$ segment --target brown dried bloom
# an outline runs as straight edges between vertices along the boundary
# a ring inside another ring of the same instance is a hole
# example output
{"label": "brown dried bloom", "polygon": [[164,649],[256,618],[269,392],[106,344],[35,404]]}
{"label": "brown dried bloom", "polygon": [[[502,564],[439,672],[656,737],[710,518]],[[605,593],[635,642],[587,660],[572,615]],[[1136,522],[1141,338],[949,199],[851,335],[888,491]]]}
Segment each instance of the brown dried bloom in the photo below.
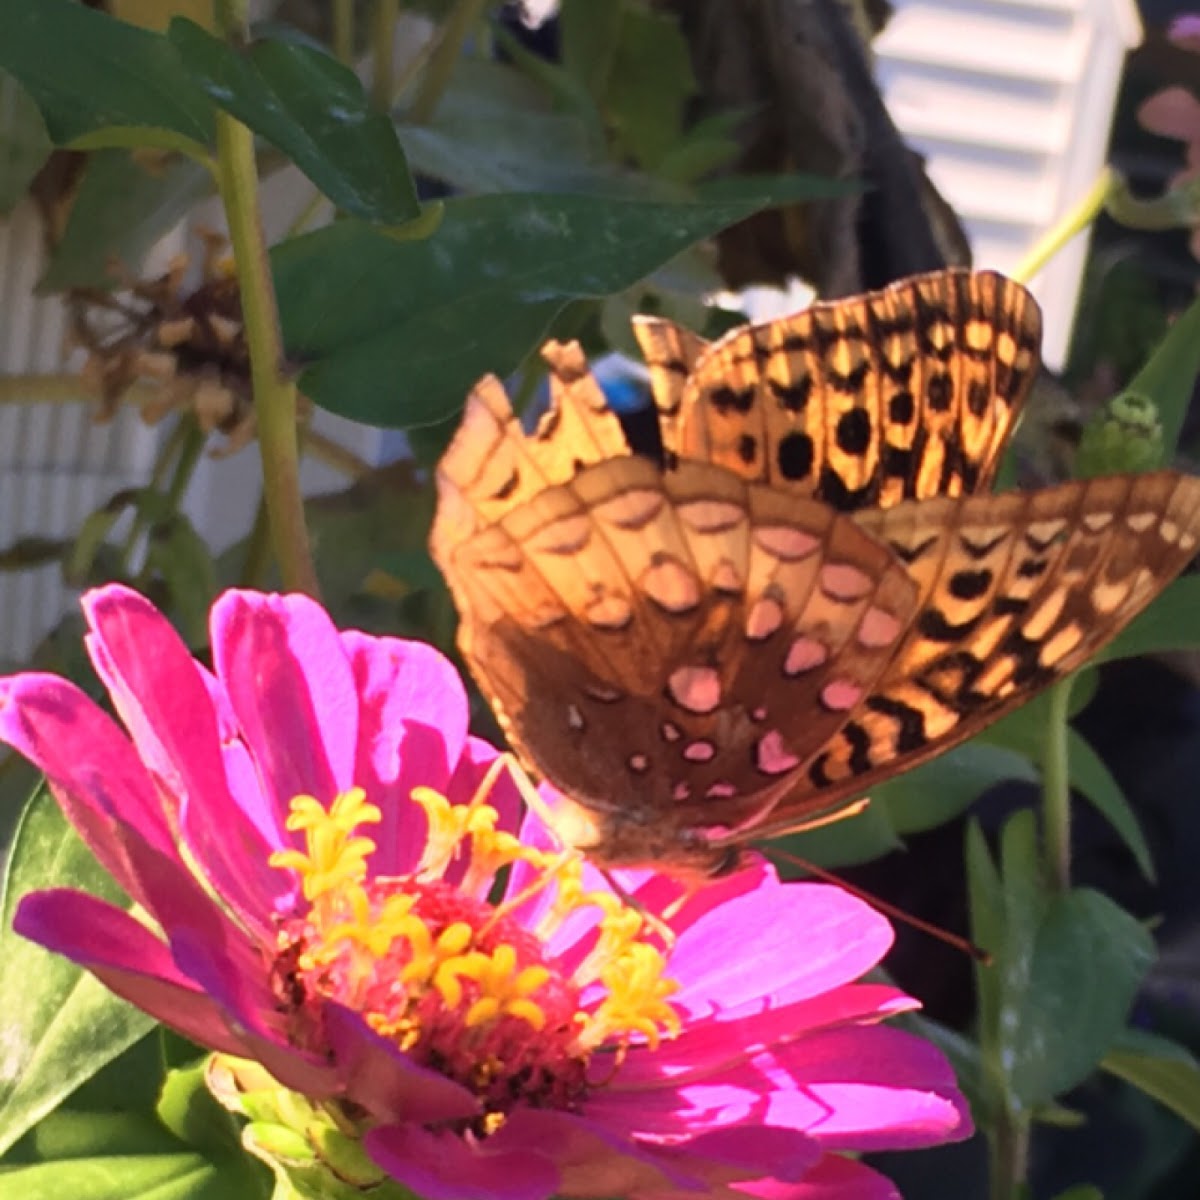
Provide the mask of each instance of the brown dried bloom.
{"label": "brown dried bloom", "polygon": [[228,440],[218,453],[230,454],[252,440],[255,429],[250,378],[250,365],[237,284],[225,240],[217,234],[202,233],[205,243],[200,282],[189,290],[184,283],[191,263],[187,254],[175,257],[164,274],[148,281],[135,278],[118,268],[113,271],[121,286],[117,292],[77,289],[69,297],[75,335],[89,353],[81,375],[101,395],[100,420],[110,419],[128,388],[141,381],[160,385],[141,410],[145,419],[153,424],[174,409],[192,408],[204,432],[220,431]]}

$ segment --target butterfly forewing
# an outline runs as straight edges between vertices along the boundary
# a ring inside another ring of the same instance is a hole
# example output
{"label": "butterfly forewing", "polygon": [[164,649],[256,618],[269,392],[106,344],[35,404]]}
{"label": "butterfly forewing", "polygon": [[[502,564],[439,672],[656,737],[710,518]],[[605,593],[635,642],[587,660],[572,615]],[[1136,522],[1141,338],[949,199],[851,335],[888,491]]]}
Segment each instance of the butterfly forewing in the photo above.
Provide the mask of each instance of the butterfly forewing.
{"label": "butterfly forewing", "polygon": [[739,328],[701,352],[679,394],[676,443],[680,457],[715,462],[747,478],[819,498],[841,510],[891,505],[903,499],[968,493],[985,486],[994,473],[1003,444],[1032,383],[1038,360],[1040,312],[1026,290],[994,273],[950,270],[903,281],[879,292],[814,306],[794,316]]}
{"label": "butterfly forewing", "polygon": [[568,485],[546,490],[458,548],[442,566],[472,600],[464,611],[463,652],[530,762],[568,795],[600,815],[604,857],[619,856],[621,824],[655,822],[667,848],[701,827],[732,827],[768,809],[880,677],[915,609],[917,591],[892,553],[853,521],[816,502],[787,497],[701,463],[666,475],[644,459],[622,459],[584,469]]}
{"label": "butterfly forewing", "polygon": [[1159,471],[1148,475],[1076,481],[1036,492],[906,503],[889,510],[858,514],[856,519],[894,548],[922,592],[919,612],[886,672],[851,718],[814,760],[771,821],[794,822],[802,813],[861,791],[956,744],[1025,702],[1044,686],[1079,668],[1150,602],[1195,554],[1200,540],[1200,479]]}

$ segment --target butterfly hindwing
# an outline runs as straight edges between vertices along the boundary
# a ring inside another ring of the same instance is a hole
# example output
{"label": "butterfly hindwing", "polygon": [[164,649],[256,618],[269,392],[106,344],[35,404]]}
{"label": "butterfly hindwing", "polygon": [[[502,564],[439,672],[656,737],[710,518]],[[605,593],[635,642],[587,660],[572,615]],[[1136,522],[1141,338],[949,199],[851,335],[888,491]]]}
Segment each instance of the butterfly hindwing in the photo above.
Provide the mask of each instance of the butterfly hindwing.
{"label": "butterfly hindwing", "polygon": [[888,668],[855,713],[814,760],[770,824],[794,822],[803,814],[857,793],[960,742],[1022,704],[1047,685],[1079,668],[1108,642],[1193,558],[1200,543],[1200,479],[1162,470],[1151,474],[1076,481],[1037,491],[906,503],[889,510],[858,514],[856,519],[896,550],[921,590],[920,608]]}
{"label": "butterfly hindwing", "polygon": [[1000,451],[1035,376],[1041,327],[1039,310],[1026,290],[994,273],[954,269],[908,279],[881,291],[812,306],[790,317],[736,329],[700,353],[680,393],[677,442],[679,457],[715,462],[742,476],[822,500],[843,511],[894,504],[903,499],[969,493],[985,486],[994,474]]}

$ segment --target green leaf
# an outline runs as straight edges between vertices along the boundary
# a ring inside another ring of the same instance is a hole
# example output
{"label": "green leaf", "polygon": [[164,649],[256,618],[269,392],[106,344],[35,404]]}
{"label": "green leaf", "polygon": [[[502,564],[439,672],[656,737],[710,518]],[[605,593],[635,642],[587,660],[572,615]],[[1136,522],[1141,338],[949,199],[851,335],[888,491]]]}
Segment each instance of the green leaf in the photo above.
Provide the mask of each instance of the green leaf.
{"label": "green leaf", "polygon": [[340,209],[357,217],[396,226],[418,217],[420,210],[414,184],[392,122],[386,114],[374,110],[356,74],[328,54],[295,41],[258,40],[243,54],[190,21],[179,17],[171,23],[168,37],[189,71],[211,99],[288,156]]}
{"label": "green leaf", "polygon": [[1069,1187],[1066,1191],[1058,1194],[1053,1200],[1103,1200],[1103,1193],[1098,1187],[1088,1184],[1080,1184]]}
{"label": "green leaf", "polygon": [[1093,661],[1100,662],[1135,657],[1147,654],[1200,647],[1200,575],[1190,575],[1173,582],[1152,604],[1135,618]]}
{"label": "green leaf", "polygon": [[[1155,877],[1150,851],[1135,814],[1108,769],[1089,744],[1074,729],[1068,729],[1068,773],[1072,787],[1082,793],[1112,825],[1130,851],[1145,876],[1152,881]],[[1043,694],[983,732],[977,743],[1001,747],[1039,762],[1044,751],[1046,699]],[[1077,698],[1073,690],[1072,709]]]}
{"label": "green leaf", "polygon": [[12,77],[0,71],[0,215],[7,215],[25,195],[32,180],[44,163],[53,147],[35,102],[26,90]]}
{"label": "green leaf", "polygon": [[72,0],[0,0],[0,66],[18,79],[38,104],[50,136],[57,145],[110,126],[167,129],[199,143],[210,144],[214,129],[212,105],[188,77],[173,46],[164,37],[124,23]]}
{"label": "green leaf", "polygon": [[1138,988],[1154,957],[1154,942],[1141,924],[1103,895],[1087,888],[1051,897],[1032,944],[1032,959],[1026,988],[1013,1007],[1011,1035],[1008,1045],[1013,1092],[1029,1107],[1044,1104],[1081,1082],[1104,1059],[1123,1027]]}
{"label": "green leaf", "polygon": [[[67,823],[48,793],[42,793],[28,808],[17,831],[4,879],[0,920],[0,994],[6,997],[5,1038],[5,1071],[0,1086],[0,1153],[74,1090],[148,1031],[152,1020],[106,990],[97,980],[69,961],[17,936],[11,925],[19,898],[28,891],[58,886],[85,889],[114,903],[122,903],[119,890]],[[6,1178],[0,1175],[0,1197]],[[68,1187],[56,1195],[72,1193]]]}
{"label": "green leaf", "polygon": [[901,835],[931,829],[961,814],[988,788],[1002,781],[1014,779],[1035,783],[1039,775],[1027,756],[1015,750],[982,742],[969,742],[876,787],[871,790],[872,801],[886,810],[895,829]]}
{"label": "green leaf", "polygon": [[1188,1050],[1166,1038],[1139,1030],[1129,1029],[1124,1032],[1114,1047],[1104,1057],[1100,1065],[1108,1072],[1124,1080],[1169,1109],[1195,1129],[1200,1131],[1200,1066]]}
{"label": "green leaf", "polygon": [[1170,462],[1177,445],[1193,390],[1193,385],[1200,370],[1200,299],[1175,320],[1154,353],[1126,390],[1133,394],[1150,398],[1155,403],[1162,426],[1162,463]]}
{"label": "green leaf", "polygon": [[1156,877],[1150,850],[1135,813],[1109,770],[1088,742],[1072,728],[1067,733],[1069,776],[1072,786],[1088,798],[1114,828],[1130,851],[1146,879],[1154,883]]}
{"label": "green leaf", "polygon": [[209,173],[192,160],[175,160],[153,171],[123,150],[104,150],[91,155],[65,229],[37,287],[43,294],[75,287],[109,288],[113,286],[112,262],[120,263],[126,270],[136,271],[147,251],[185,215],[200,198],[212,192],[213,180]]}
{"label": "green leaf", "polygon": [[[968,823],[965,838],[965,856],[972,942],[994,956],[1001,952],[1005,938],[1004,901],[1000,878],[978,821],[972,818]],[[1001,973],[995,963],[974,962],[974,967],[981,1049],[986,1056],[994,1057],[999,1031],[999,1018],[1001,1002]]]}
{"label": "green leaf", "polygon": [[510,373],[545,332],[554,316],[573,298],[606,296],[631,286],[686,247],[765,206],[828,187],[822,180],[782,180],[752,198],[693,204],[604,199],[590,196],[500,195],[447,200],[444,220],[434,236],[419,242],[399,242],[361,224],[348,220],[277,247],[273,256],[282,325],[289,355],[306,364],[300,388],[319,404],[350,418],[381,426],[435,425],[459,410],[469,389],[484,372]]}
{"label": "green leaf", "polygon": [[588,125],[577,114],[552,111],[537,89],[510,66],[468,59],[457,64],[452,82],[428,124],[401,124],[397,132],[413,167],[466,193],[499,192],[646,192],[650,181],[632,177],[604,158]]}
{"label": "green leaf", "polygon": [[900,848],[903,844],[898,837],[884,809],[871,803],[862,813],[816,829],[786,836],[772,843],[784,852],[825,868],[839,868],[873,860]]}
{"label": "green leaf", "polygon": [[617,151],[629,156],[644,169],[653,170],[680,139],[687,102],[696,89],[688,44],[674,15],[625,2],[605,95],[600,103],[609,123]]}
{"label": "green leaf", "polygon": [[228,1200],[232,1197],[252,1197],[254,1193],[245,1189],[244,1175],[232,1170],[222,1171],[206,1158],[193,1153],[146,1155],[102,1155],[15,1168],[0,1174],[0,1200],[62,1200],[66,1195],[75,1200]]}

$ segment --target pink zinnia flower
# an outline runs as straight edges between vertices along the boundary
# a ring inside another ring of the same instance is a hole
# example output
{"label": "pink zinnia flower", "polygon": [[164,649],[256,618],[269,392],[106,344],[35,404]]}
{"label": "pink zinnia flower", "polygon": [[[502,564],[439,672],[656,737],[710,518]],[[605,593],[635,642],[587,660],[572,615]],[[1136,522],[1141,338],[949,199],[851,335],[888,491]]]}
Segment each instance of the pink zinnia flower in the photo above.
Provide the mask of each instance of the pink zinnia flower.
{"label": "pink zinnia flower", "polygon": [[[428,645],[336,630],[320,606],[304,597],[228,592],[212,610],[213,673],[194,661],[166,620],[139,594],[111,585],[85,597],[89,651],[128,735],[72,684],[47,674],[0,679],[0,736],[43,769],[63,809],[109,871],[156,922],[156,930],[115,906],[67,888],[26,895],[15,920],[19,932],[87,967],[118,994],[220,1055],[258,1060],[281,1085],[335,1106],[381,1168],[427,1200],[539,1200],[551,1196],[748,1196],[870,1200],[896,1195],[888,1180],[836,1152],[924,1146],[968,1135],[970,1120],[947,1063],[933,1046],[878,1022],[915,1004],[892,987],[853,982],[888,950],[892,933],[886,920],[836,887],[782,883],[761,863],[694,893],[654,872],[622,873],[633,906],[529,817],[517,840],[518,791],[493,748],[467,735],[466,693],[449,663]],[[490,899],[500,867],[510,867],[502,899]]]}

